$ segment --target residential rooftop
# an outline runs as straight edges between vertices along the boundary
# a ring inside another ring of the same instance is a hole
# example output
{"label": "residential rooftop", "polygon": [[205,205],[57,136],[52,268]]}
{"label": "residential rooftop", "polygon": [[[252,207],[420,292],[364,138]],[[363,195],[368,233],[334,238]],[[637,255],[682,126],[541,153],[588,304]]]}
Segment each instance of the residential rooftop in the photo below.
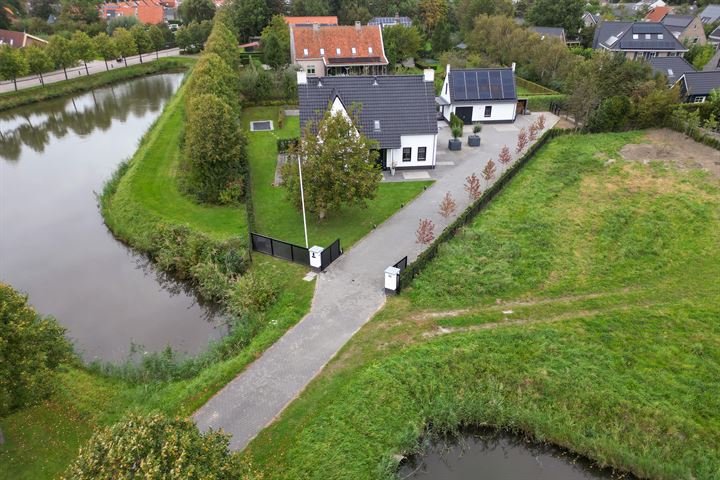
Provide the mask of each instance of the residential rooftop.
{"label": "residential rooftop", "polygon": [[675,56],[673,57],[655,57],[648,60],[648,62],[656,73],[660,73],[664,75],[668,78],[668,84],[673,85],[684,74],[690,72],[695,72],[695,68],[681,56]]}

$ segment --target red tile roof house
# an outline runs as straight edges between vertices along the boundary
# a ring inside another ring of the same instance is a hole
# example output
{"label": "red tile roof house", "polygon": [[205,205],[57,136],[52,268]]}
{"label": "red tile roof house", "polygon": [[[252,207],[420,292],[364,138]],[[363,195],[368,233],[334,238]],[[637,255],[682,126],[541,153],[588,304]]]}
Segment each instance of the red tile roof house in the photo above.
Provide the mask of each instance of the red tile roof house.
{"label": "red tile roof house", "polygon": [[116,17],[125,16],[136,16],[140,22],[147,24],[156,24],[164,22],[164,8],[163,3],[153,0],[131,0],[133,1],[110,2],[102,4],[100,16],[108,20]]}
{"label": "red tile roof house", "polygon": [[298,66],[310,76],[324,76],[358,74],[367,75],[381,75],[386,73],[388,62],[384,50],[381,25],[364,26],[358,22],[353,26],[321,26],[317,24],[310,26],[290,26],[291,54],[291,62]]}
{"label": "red tile roof house", "polygon": [[22,48],[31,45],[46,45],[48,42],[42,39],[26,33],[0,29],[0,45],[9,45],[15,48]]}
{"label": "red tile roof house", "polygon": [[645,17],[645,21],[654,22],[661,22],[663,18],[667,15],[672,13],[672,8],[665,6],[660,6],[652,9]]}
{"label": "red tile roof house", "polygon": [[303,26],[311,26],[315,24],[326,26],[338,26],[338,20],[337,16],[298,16],[292,17],[287,15],[284,19],[288,25]]}

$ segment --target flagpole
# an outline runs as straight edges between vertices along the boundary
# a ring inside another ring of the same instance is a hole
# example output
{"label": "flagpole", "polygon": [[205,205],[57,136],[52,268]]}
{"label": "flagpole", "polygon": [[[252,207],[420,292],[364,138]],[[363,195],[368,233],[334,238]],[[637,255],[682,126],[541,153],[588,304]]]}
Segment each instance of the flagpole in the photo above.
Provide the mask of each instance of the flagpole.
{"label": "flagpole", "polygon": [[303,221],[305,241],[306,248],[309,248],[307,228],[305,207],[304,196],[303,184],[302,169],[301,165],[302,163],[300,154],[298,157],[299,177],[300,183],[300,187],[302,210]]}

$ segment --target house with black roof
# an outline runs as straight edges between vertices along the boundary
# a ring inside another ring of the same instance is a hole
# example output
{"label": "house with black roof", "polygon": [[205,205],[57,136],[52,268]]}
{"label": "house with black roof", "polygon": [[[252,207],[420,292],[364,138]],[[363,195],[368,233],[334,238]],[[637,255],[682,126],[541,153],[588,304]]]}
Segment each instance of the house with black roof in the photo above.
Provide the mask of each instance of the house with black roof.
{"label": "house with black roof", "polygon": [[666,26],[681,43],[692,45],[696,44],[703,45],[707,44],[707,38],[705,34],[703,24],[698,16],[688,15],[680,15],[668,14],[663,17],[661,23]]}
{"label": "house with black roof", "polygon": [[383,169],[435,168],[438,126],[435,104],[434,70],[425,70],[424,75],[352,76],[308,77],[306,72],[298,72],[298,92],[300,108],[300,125],[303,133],[309,125],[317,125],[327,110],[342,112],[350,118],[352,109],[358,108],[356,128],[369,138],[376,141],[380,154],[378,161]]}
{"label": "house with black roof", "polygon": [[654,57],[681,56],[688,50],[663,23],[649,22],[602,21],[596,29],[593,44],[594,49],[604,50],[623,55],[629,59],[649,59]]}
{"label": "house with black roof", "polygon": [[684,74],[676,83],[680,88],[680,92],[682,97],[686,103],[702,103],[706,101],[712,91],[720,88],[720,70],[715,71],[709,71],[689,72]]}
{"label": "house with black roof", "polygon": [[667,77],[669,85],[673,85],[681,78],[683,74],[690,72],[696,72],[695,68],[682,57],[655,57],[648,60],[649,63],[655,73],[659,73],[664,75]]}
{"label": "house with black roof", "polygon": [[515,122],[518,102],[515,83],[514,68],[496,68],[452,69],[448,64],[444,81],[440,94],[436,100],[443,118],[448,121],[453,112],[466,124],[481,122]]}
{"label": "house with black roof", "polygon": [[550,27],[534,26],[530,26],[528,29],[540,35],[541,39],[550,38],[556,38],[560,40],[564,43],[567,42],[566,38],[565,29],[560,27]]}

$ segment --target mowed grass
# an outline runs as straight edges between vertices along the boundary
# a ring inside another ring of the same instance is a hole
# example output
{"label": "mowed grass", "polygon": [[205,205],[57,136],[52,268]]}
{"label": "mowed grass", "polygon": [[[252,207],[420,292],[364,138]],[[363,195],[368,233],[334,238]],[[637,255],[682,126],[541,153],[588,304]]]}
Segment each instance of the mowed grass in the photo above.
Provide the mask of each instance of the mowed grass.
{"label": "mowed grass", "polygon": [[[254,107],[243,110],[243,126],[248,130],[249,152],[255,213],[256,232],[265,235],[304,246],[304,237],[302,215],[287,198],[284,188],[274,185],[277,157],[277,138],[300,137],[299,117],[286,117],[282,128],[278,129],[279,107]],[[355,207],[346,207],[336,212],[332,212],[324,221],[319,221],[309,213],[307,218],[309,244],[326,247],[339,237],[344,247],[349,247],[422,192],[431,182],[408,182],[406,183],[380,183],[376,198],[367,203],[367,208]],[[249,123],[257,120],[272,120],[276,129],[271,132],[249,132]]]}
{"label": "mowed grass", "polygon": [[644,141],[640,133],[558,137],[542,149],[497,199],[453,240],[401,296],[394,299],[346,345],[337,357],[271,427],[254,440],[244,455],[269,478],[394,478],[398,460],[393,456],[417,451],[420,436],[455,429],[464,424],[481,424],[508,428],[572,449],[598,462],[645,477],[667,479],[715,479],[720,477],[720,262],[720,186],[704,173],[653,163],[646,165],[623,161],[618,152],[624,144]]}

